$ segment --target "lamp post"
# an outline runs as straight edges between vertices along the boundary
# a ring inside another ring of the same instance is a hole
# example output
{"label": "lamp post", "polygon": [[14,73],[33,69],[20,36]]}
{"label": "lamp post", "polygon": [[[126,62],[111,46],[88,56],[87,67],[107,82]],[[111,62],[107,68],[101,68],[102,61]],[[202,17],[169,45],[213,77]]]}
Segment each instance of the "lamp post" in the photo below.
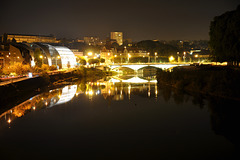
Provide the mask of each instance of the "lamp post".
{"label": "lamp post", "polygon": [[120,54],[121,62],[122,65],[122,54]]}
{"label": "lamp post", "polygon": [[197,53],[194,57],[196,58],[199,63],[198,55]]}
{"label": "lamp post", "polygon": [[148,63],[150,63],[150,55],[149,57],[150,53],[148,51],[147,55],[148,53]]}
{"label": "lamp post", "polygon": [[42,58],[42,66],[43,64],[43,56],[42,55],[38,56],[40,57],[41,60]]}
{"label": "lamp post", "polygon": [[186,56],[186,52],[183,52],[183,54],[184,64],[186,61],[185,60]]}
{"label": "lamp post", "polygon": [[58,59],[60,59],[60,56],[56,56],[58,57],[55,57],[56,63],[57,68],[58,66]]}
{"label": "lamp post", "polygon": [[128,64],[129,62],[129,61],[131,57],[130,53],[129,55],[128,53]]}
{"label": "lamp post", "polygon": [[155,64],[156,62],[157,52],[155,52]]}

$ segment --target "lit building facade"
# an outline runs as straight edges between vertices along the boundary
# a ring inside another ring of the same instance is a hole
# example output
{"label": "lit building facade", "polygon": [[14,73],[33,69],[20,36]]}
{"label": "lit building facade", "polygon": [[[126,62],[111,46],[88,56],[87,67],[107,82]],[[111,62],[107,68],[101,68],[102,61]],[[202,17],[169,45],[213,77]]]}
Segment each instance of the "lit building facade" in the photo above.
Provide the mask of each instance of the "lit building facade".
{"label": "lit building facade", "polygon": [[116,40],[116,41],[119,45],[123,45],[123,32],[111,32],[111,37],[110,35],[111,39]]}
{"label": "lit building facade", "polygon": [[2,42],[12,42],[13,39],[15,39],[17,43],[23,43],[21,42],[30,43],[40,42],[43,43],[57,43],[56,37],[55,37],[51,35],[48,36],[44,35],[34,35],[18,34],[4,34],[2,37]]}
{"label": "lit building facade", "polygon": [[54,65],[59,66],[60,64],[61,68],[72,68],[76,66],[77,65],[76,58],[74,54],[69,48],[62,46],[54,46],[49,44],[37,43],[33,45],[36,48],[40,48],[43,54],[43,62],[44,64],[48,64],[50,66]]}

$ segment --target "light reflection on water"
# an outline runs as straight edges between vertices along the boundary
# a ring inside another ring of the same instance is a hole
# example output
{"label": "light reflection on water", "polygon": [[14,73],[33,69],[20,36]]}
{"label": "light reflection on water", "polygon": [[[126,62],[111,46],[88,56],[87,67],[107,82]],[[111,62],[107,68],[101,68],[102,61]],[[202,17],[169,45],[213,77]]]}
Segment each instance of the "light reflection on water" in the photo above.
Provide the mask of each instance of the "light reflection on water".
{"label": "light reflection on water", "polygon": [[[100,80],[96,82],[86,82],[86,84],[70,85],[66,86],[62,88],[55,89],[48,92],[37,95],[5,112],[0,115],[0,123],[4,123],[4,121],[10,124],[13,120],[19,117],[23,116],[29,112],[44,108],[49,108],[65,103],[69,102],[73,97],[78,95],[83,94],[87,95],[90,100],[95,96],[101,94],[106,100],[108,96],[113,98],[111,99],[117,101],[125,99],[126,98],[131,99],[131,91],[137,91],[142,92],[147,91],[147,96],[151,98],[151,92],[153,92],[157,98],[158,93],[157,83],[156,79],[152,79],[152,78],[148,80],[137,77],[130,77],[128,76],[123,79],[116,77],[112,77],[107,80]],[[82,85],[86,85],[83,88]]]}
{"label": "light reflection on water", "polygon": [[[1,126],[6,126],[11,127],[15,121],[33,112],[38,114],[39,117],[51,115],[50,121],[42,126],[41,121],[35,121],[41,128],[36,127],[34,131],[26,128],[27,132],[33,133],[45,140],[47,138],[41,134],[48,133],[47,137],[53,133],[57,136],[50,136],[49,140],[65,142],[55,151],[59,154],[58,150],[66,151],[66,155],[73,154],[69,148],[70,142],[79,147],[78,144],[83,143],[82,150],[86,149],[86,154],[92,150],[98,154],[105,153],[101,157],[107,157],[106,153],[110,153],[121,157],[127,159],[124,154],[128,155],[133,158],[140,157],[142,153],[146,157],[157,155],[161,158],[166,159],[175,159],[179,156],[173,157],[175,152],[186,159],[206,159],[209,155],[215,159],[232,158],[233,145],[238,152],[240,142],[237,129],[239,124],[238,111],[240,110],[235,108],[239,103],[226,100],[207,99],[201,95],[191,96],[176,90],[172,90],[168,87],[160,86],[153,77],[141,78],[133,76],[129,77],[110,77],[92,82],[80,82],[37,95],[5,112],[0,115],[0,138],[2,136],[1,131],[8,132],[12,130]],[[42,115],[40,111],[44,111],[49,109],[50,112]],[[50,131],[43,131],[40,129],[46,129],[44,125],[48,126]],[[23,142],[28,146],[34,145],[30,142]],[[79,151],[75,151],[73,155],[74,156],[78,155]],[[58,142],[56,145],[50,144],[57,148]],[[50,151],[45,154],[53,154]],[[11,134],[17,137],[14,132]],[[105,106],[110,104],[110,108]],[[26,127],[22,123],[21,127]],[[39,142],[40,148],[43,146]],[[212,153],[207,153],[210,149]],[[53,122],[54,126],[49,125]],[[107,148],[111,151],[106,152]],[[221,158],[222,154],[226,157]],[[30,120],[34,119],[30,116]]]}

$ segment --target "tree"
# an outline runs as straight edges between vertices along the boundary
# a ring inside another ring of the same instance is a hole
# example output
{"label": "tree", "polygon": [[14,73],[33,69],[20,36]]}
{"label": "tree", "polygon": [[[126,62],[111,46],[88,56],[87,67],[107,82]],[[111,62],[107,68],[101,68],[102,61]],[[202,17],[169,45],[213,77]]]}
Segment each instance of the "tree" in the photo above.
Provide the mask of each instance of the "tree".
{"label": "tree", "polygon": [[40,48],[36,48],[34,52],[34,59],[36,66],[40,67],[42,65],[42,61],[40,57],[41,54],[42,56],[42,50],[41,52]]}
{"label": "tree", "polygon": [[89,59],[88,62],[90,64],[92,64],[99,63],[99,59]]}
{"label": "tree", "polygon": [[210,25],[210,33],[209,31],[210,38],[209,45],[212,56],[215,61],[223,62],[226,61],[230,64],[234,65],[239,66],[240,58],[240,4],[237,9],[233,11],[227,12],[219,16],[216,16]]}
{"label": "tree", "polygon": [[100,63],[105,63],[105,59],[104,58],[100,58]]}
{"label": "tree", "polygon": [[156,55],[153,53],[157,52],[158,54],[158,56],[169,56],[178,51],[177,47],[174,46],[169,44],[165,44],[158,41],[146,40],[142,41],[141,41],[137,43],[137,47],[150,53],[151,57],[152,56]]}
{"label": "tree", "polygon": [[117,42],[113,42],[115,43],[112,43],[111,48],[115,48],[115,49],[119,47],[119,44]]}

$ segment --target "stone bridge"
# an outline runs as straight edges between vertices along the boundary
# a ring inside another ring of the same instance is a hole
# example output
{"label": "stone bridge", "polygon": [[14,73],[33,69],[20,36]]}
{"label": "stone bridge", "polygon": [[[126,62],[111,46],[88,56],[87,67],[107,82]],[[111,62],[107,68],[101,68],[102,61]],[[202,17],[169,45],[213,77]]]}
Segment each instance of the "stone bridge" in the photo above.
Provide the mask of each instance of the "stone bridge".
{"label": "stone bridge", "polygon": [[129,63],[125,64],[112,64],[108,66],[112,69],[110,70],[114,70],[118,68],[124,67],[132,69],[135,71],[136,71],[143,68],[147,67],[151,67],[165,69],[169,69],[179,66],[188,66],[191,64],[183,63]]}

